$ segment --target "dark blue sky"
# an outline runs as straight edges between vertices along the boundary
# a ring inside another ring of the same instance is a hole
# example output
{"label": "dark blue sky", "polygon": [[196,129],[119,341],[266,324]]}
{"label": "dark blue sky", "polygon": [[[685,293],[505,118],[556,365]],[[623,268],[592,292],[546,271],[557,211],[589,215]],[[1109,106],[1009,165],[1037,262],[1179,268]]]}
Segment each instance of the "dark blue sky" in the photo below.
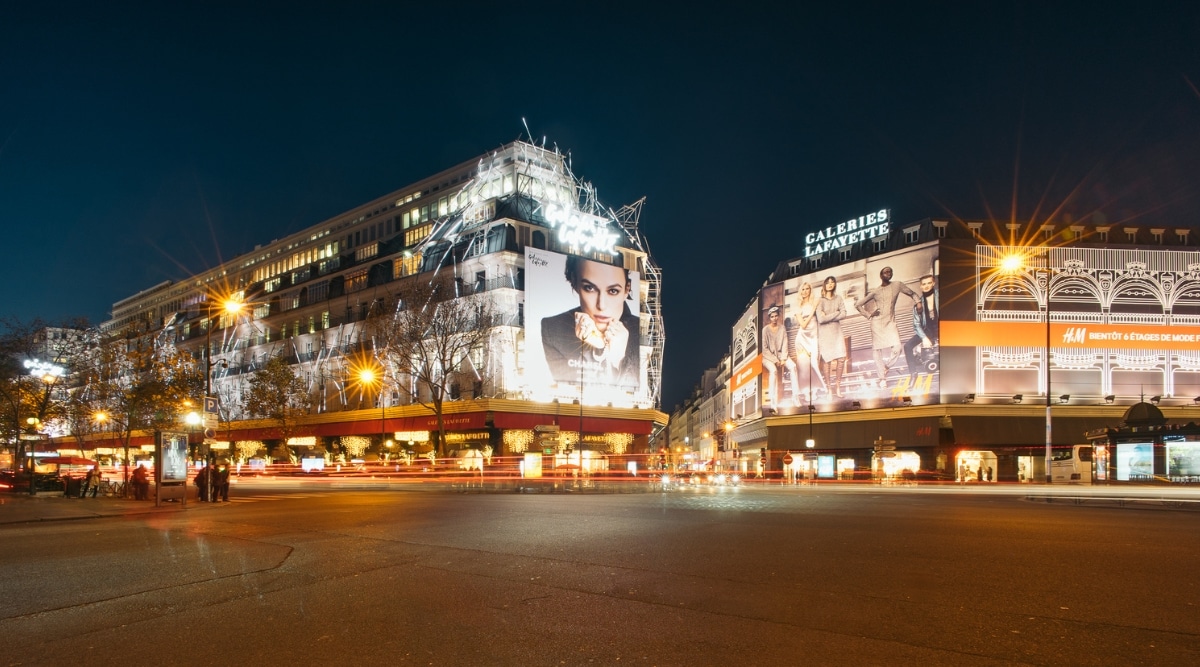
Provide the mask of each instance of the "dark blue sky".
{"label": "dark blue sky", "polygon": [[805,3],[689,3],[685,10],[605,3],[445,3],[423,6],[293,2],[245,7],[152,3],[133,11],[130,3],[0,7],[0,218],[9,250],[0,266],[0,317],[104,320],[113,302],[167,279],[177,280],[522,136],[524,116],[533,133],[572,153],[576,173],[597,184],[602,201],[615,208],[646,195],[642,226],[664,271],[664,307],[668,337],[663,408],[670,409],[728,346],[729,328],[777,261],[801,254],[804,233],[870,211],[889,207],[899,223],[936,215],[995,220],[1102,212],[1109,220],[1196,227],[1200,168],[1200,12],[1186,4],[1024,3],[855,4],[817,10]]}

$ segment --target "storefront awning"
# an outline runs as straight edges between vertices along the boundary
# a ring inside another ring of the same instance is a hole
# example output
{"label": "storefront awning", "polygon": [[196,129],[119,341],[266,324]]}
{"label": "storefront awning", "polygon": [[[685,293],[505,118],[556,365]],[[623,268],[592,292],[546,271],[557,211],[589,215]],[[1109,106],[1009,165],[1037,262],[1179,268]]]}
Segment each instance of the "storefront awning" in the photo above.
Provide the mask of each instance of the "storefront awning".
{"label": "storefront awning", "polygon": [[[970,415],[966,416],[954,416],[951,421],[955,445],[972,447],[1045,445],[1045,415],[1024,417],[1004,416]],[[1085,435],[1088,430],[1114,426],[1110,418],[1100,417],[1076,417],[1052,414],[1052,442],[1056,445],[1082,444],[1087,442]]]}
{"label": "storefront awning", "polygon": [[[848,420],[813,425],[811,433],[818,449],[868,449],[873,447],[877,440],[893,441],[897,449],[937,446],[939,439],[939,417],[932,416],[883,419],[851,419],[855,413],[842,413]],[[774,427],[768,426],[768,446],[772,449],[803,450],[810,433],[808,424],[791,424],[786,426]]]}
{"label": "storefront awning", "polygon": [[[580,418],[577,412],[573,415],[566,413],[552,414],[494,412],[493,417],[493,427],[500,429],[530,429],[542,425],[558,425],[564,430],[579,431]],[[627,433],[637,435],[646,435],[652,433],[653,421],[648,421],[584,416],[582,420],[584,433]]]}

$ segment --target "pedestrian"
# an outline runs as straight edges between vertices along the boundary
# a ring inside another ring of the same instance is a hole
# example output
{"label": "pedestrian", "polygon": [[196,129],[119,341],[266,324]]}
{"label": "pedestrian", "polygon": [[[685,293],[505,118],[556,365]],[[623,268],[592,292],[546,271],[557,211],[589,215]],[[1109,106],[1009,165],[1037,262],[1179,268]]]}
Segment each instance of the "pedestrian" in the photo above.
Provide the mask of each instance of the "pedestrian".
{"label": "pedestrian", "polygon": [[228,464],[224,464],[218,471],[214,471],[215,477],[212,500],[216,502],[219,496],[221,501],[228,502],[229,482],[230,471]]}
{"label": "pedestrian", "polygon": [[960,483],[965,483],[967,480],[968,468],[967,468],[965,460],[960,459],[958,467],[958,480]]}
{"label": "pedestrian", "polygon": [[199,471],[194,479],[194,483],[198,488],[198,501],[205,502],[209,500],[209,480],[210,472],[207,463]]}
{"label": "pedestrian", "polygon": [[149,481],[148,472],[144,466],[139,464],[133,473],[131,480],[134,486],[135,496],[135,500],[148,500]]}
{"label": "pedestrian", "polygon": [[994,472],[992,467],[988,465],[987,472],[987,481],[991,482],[995,481],[994,478]]}
{"label": "pedestrian", "polygon": [[85,498],[90,488],[92,497],[96,498],[101,481],[101,475],[97,465],[90,469],[85,478],[80,497]]}

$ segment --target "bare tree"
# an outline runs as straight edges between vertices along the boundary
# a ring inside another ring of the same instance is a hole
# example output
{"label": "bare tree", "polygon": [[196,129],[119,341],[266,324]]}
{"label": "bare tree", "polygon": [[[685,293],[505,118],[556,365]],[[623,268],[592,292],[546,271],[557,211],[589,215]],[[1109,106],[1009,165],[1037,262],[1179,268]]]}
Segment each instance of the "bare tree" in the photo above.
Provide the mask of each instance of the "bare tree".
{"label": "bare tree", "polygon": [[286,442],[295,435],[302,418],[311,412],[312,400],[304,382],[297,374],[285,355],[272,356],[255,374],[249,383],[248,394],[245,400],[245,409],[252,417],[270,420],[278,427],[283,444],[281,446],[291,460],[296,457]]}
{"label": "bare tree", "polygon": [[[0,320],[0,430],[0,441],[12,443],[14,469],[25,456],[25,441],[21,439],[20,434],[31,429],[29,421],[46,425],[54,421],[62,422],[68,415],[66,396],[74,361],[78,352],[75,337],[70,337],[57,341],[48,341],[42,336],[50,325],[40,320],[25,322],[12,319]],[[34,377],[24,363],[35,358],[62,367],[65,373],[61,376]],[[76,331],[87,326],[83,321],[54,327],[61,330]]]}
{"label": "bare tree", "polygon": [[367,332],[373,342],[375,355],[384,366],[386,381],[413,401],[429,408],[436,416],[437,430],[435,450],[445,456],[444,402],[450,398],[452,385],[463,375],[474,377],[475,370],[471,355],[481,356],[496,321],[496,309],[487,294],[460,294],[461,284],[446,275],[426,282],[421,276],[401,286],[395,309],[378,311],[367,321]]}

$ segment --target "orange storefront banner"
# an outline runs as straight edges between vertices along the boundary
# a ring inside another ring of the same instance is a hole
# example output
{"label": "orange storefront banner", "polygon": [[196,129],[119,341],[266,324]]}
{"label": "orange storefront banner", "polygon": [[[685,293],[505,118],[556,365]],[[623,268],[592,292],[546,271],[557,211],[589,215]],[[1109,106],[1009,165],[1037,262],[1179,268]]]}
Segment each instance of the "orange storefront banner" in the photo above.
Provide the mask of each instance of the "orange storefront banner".
{"label": "orange storefront banner", "polygon": [[743,386],[762,373],[761,355],[756,355],[753,359],[735,372],[731,380],[731,390],[735,390]]}
{"label": "orange storefront banner", "polygon": [[[1113,348],[1159,350],[1200,350],[1200,326],[1162,326],[1135,324],[1055,323],[1051,324],[1050,343],[1053,348]],[[940,326],[940,345],[954,347],[999,346],[1046,347],[1046,327],[1044,323],[1019,322],[993,322],[941,321]]]}

